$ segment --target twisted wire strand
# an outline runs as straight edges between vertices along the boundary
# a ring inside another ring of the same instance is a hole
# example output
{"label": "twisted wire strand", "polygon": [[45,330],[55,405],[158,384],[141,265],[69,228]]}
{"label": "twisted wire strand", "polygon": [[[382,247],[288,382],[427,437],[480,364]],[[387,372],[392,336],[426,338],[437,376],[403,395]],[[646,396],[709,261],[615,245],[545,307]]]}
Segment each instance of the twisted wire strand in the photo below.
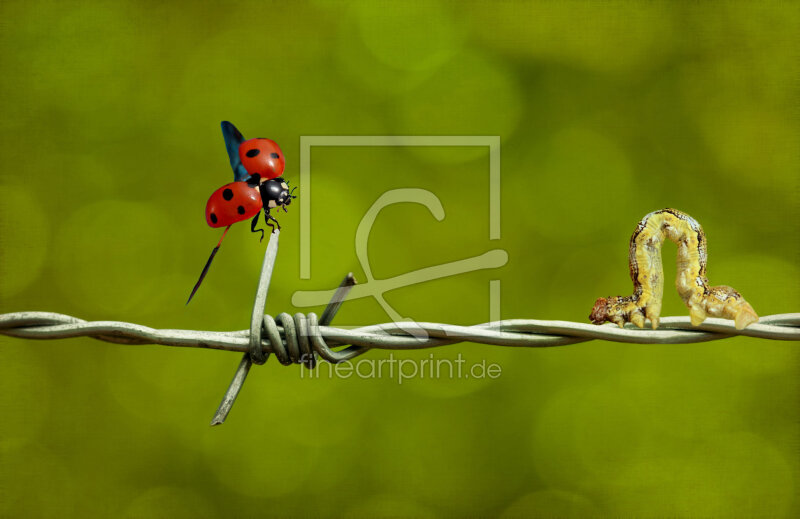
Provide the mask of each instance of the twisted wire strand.
{"label": "twisted wire strand", "polygon": [[[348,329],[321,325],[316,313],[296,314],[281,313],[275,318],[264,314],[262,326],[261,355],[274,354],[283,365],[298,363],[312,369],[316,364],[316,355],[331,363],[340,363],[356,357],[371,349],[408,350],[438,347],[466,341],[489,345],[520,347],[542,347],[561,346],[593,340],[643,344],[682,344],[704,342],[738,336],[777,340],[800,341],[800,313],[782,314],[766,316],[743,330],[736,330],[731,321],[711,317],[698,327],[692,326],[688,317],[665,317],[658,330],[644,330],[632,327],[620,328],[612,324],[596,325],[575,322],[514,319],[467,326],[420,322],[388,323]],[[250,353],[252,357],[250,330],[220,332],[191,330],[157,329],[131,323],[111,321],[86,321],[63,314],[44,312],[19,312],[0,315],[0,334],[24,339],[57,339],[79,337],[89,337],[108,342],[134,345],[155,344],[170,346],[207,348]]]}

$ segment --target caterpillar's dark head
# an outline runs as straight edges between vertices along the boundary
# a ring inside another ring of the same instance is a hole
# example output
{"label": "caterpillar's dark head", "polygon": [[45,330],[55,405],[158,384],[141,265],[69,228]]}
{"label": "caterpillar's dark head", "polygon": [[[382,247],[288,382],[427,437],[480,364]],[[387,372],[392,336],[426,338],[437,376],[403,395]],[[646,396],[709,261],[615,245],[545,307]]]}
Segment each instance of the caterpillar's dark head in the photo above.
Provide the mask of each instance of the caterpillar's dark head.
{"label": "caterpillar's dark head", "polygon": [[593,324],[601,324],[607,321],[609,316],[608,312],[609,308],[609,299],[601,297],[596,300],[590,315],[589,318]]}

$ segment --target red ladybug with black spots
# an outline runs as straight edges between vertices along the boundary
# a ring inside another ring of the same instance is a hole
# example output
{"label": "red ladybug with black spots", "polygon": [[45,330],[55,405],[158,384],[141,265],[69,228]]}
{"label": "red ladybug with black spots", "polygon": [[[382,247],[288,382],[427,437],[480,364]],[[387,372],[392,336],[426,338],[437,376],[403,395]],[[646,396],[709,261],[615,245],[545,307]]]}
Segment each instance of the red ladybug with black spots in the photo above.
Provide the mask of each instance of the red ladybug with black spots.
{"label": "red ladybug with black spots", "polygon": [[219,188],[210,197],[207,203],[205,214],[208,225],[215,228],[226,227],[217,245],[213,250],[200,276],[187,301],[189,303],[201,284],[230,226],[234,224],[251,218],[251,232],[261,232],[261,240],[264,236],[264,229],[256,229],[259,215],[263,208],[265,223],[271,227],[273,232],[281,228],[279,222],[269,213],[271,209],[282,209],[286,212],[286,208],[296,196],[292,194],[295,188],[289,191],[288,184],[281,176],[285,167],[285,159],[278,145],[273,140],[262,138],[245,140],[241,133],[231,122],[223,121],[221,126],[235,181]]}

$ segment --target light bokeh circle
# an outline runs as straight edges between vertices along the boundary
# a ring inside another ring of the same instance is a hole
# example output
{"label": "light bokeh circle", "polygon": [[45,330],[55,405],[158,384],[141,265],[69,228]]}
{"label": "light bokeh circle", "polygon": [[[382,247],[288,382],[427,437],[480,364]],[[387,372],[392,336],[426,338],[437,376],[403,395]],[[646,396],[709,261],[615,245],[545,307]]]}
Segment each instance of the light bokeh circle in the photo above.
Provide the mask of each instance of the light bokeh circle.
{"label": "light bokeh circle", "polygon": [[0,292],[4,298],[21,293],[33,283],[41,274],[49,248],[49,239],[51,228],[46,209],[40,202],[41,198],[36,196],[32,189],[2,184],[0,188],[4,202],[0,205],[0,266]]}

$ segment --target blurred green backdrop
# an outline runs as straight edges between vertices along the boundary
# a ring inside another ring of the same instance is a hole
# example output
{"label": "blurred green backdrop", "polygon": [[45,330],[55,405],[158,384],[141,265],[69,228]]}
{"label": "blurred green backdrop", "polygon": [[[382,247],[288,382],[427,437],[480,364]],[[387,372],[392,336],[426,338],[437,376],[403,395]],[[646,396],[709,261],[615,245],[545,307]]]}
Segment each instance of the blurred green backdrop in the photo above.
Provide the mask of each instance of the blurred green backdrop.
{"label": "blurred green backdrop", "polygon": [[[488,320],[488,280],[502,280],[502,317],[585,320],[596,296],[630,293],[626,246],[637,221],[649,211],[671,205],[696,217],[708,232],[711,283],[734,285],[762,315],[800,310],[798,60],[800,13],[795,2],[296,2],[6,1],[2,3],[0,274],[0,311],[49,310],[93,320],[124,320],[159,328],[245,329],[264,248],[242,223],[231,230],[197,299],[184,308],[185,299],[219,234],[203,222],[207,195],[231,178],[218,123],[229,118],[249,137],[268,136],[280,143],[287,157],[287,179],[299,181],[299,142],[302,135],[500,135],[502,146],[502,238],[488,241],[488,151],[484,148],[313,148],[312,279],[299,279],[299,208],[280,217],[285,230],[267,311],[293,311],[292,292],[332,288],[348,270],[364,278],[353,248],[356,227],[366,209],[387,189],[419,186],[437,194],[447,214],[439,223],[421,205],[395,205],[379,215],[368,244],[372,268],[378,279],[476,255],[496,246],[509,251],[508,265],[393,291],[385,297],[399,313],[418,320],[472,324]],[[498,380],[310,379],[273,361],[254,369],[226,426],[207,427],[240,356],[224,352],[110,345],[86,339],[38,342],[0,338],[0,515],[6,517],[462,517],[797,517],[799,472],[798,344],[741,339],[682,346],[641,346],[594,342],[564,348],[519,350],[460,345],[433,354],[502,365]],[[352,326],[389,320],[376,301],[364,299],[345,304],[335,323]],[[664,315],[686,315],[676,292],[665,290]],[[666,244],[667,279],[674,279],[674,245]],[[409,352],[397,358],[424,358],[429,352]]]}

